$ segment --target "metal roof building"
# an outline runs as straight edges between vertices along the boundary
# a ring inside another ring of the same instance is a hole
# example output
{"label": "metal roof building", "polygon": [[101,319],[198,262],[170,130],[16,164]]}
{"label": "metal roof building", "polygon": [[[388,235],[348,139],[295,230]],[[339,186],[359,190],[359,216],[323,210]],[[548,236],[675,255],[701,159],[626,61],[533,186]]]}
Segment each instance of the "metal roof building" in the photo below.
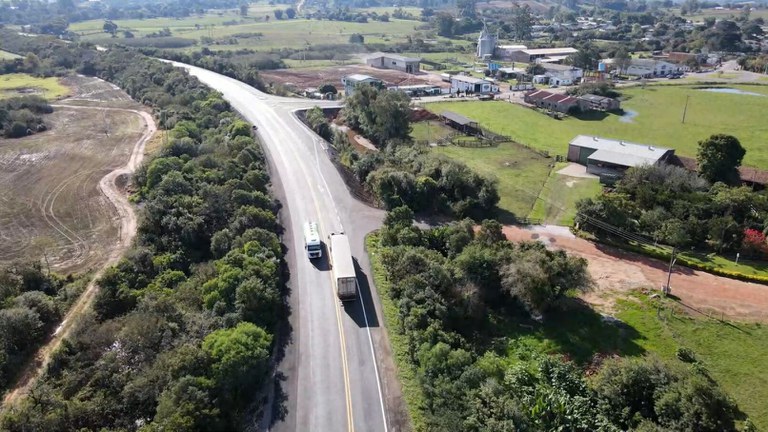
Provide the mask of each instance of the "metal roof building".
{"label": "metal roof building", "polygon": [[379,52],[371,55],[366,58],[366,65],[377,68],[398,70],[404,72],[412,74],[419,72],[422,59],[418,58],[408,57],[396,54]]}
{"label": "metal roof building", "polygon": [[572,140],[569,144],[567,160],[586,165],[587,172],[594,174],[613,174],[620,173],[631,167],[646,165],[657,165],[670,159],[675,154],[673,149],[664,148],[591,136],[579,135]]}

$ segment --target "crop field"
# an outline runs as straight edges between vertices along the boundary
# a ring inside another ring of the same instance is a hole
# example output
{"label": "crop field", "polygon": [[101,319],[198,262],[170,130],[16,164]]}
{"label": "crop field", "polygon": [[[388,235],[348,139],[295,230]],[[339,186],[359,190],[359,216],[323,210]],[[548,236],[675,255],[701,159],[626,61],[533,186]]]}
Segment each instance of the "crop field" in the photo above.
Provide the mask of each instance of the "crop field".
{"label": "crop field", "polygon": [[0,75],[0,98],[7,98],[16,96],[31,95],[38,95],[50,100],[60,98],[69,94],[69,89],[60,83],[58,78],[38,78],[25,74],[7,74],[5,75]]}
{"label": "crop field", "polygon": [[[649,86],[621,90],[627,100],[622,102],[622,109],[633,114],[632,119],[613,114],[592,116],[588,119],[568,118],[564,120],[555,120],[539,112],[515,104],[497,101],[491,102],[444,102],[426,105],[428,109],[437,113],[450,110],[472,118],[488,129],[511,137],[517,141],[548,152],[553,155],[565,155],[569,141],[579,134],[592,135],[675,149],[678,154],[695,158],[699,141],[717,133],[731,134],[738,138],[747,151],[743,164],[768,170],[768,154],[765,150],[765,138],[768,134],[768,124],[765,120],[765,114],[768,110],[768,86],[734,86],[728,87],[761,95],[727,94],[704,91],[693,86]],[[687,101],[685,123],[681,122]]]}
{"label": "crop field", "polygon": [[[262,51],[283,48],[304,48],[310,45],[348,43],[350,34],[358,33],[363,35],[367,43],[404,41],[409,34],[421,23],[417,21],[392,19],[388,22],[371,21],[366,23],[308,20],[307,19],[277,20],[270,11],[279,7],[271,7],[269,13],[246,17],[241,17],[234,11],[229,11],[179,19],[162,18],[141,20],[118,20],[114,21],[118,26],[118,33],[123,30],[130,30],[138,39],[167,27],[171,30],[173,36],[194,40],[199,43],[202,37],[210,37],[214,39],[237,38],[239,44],[215,46],[219,49],[235,49],[250,48]],[[97,41],[109,39],[102,29],[104,23],[101,19],[71,24],[70,29],[82,35],[87,40]],[[238,35],[261,33],[259,37],[238,38]],[[265,19],[268,14],[270,20]]]}
{"label": "crop field", "polygon": [[49,127],[48,131],[19,139],[0,139],[0,243],[0,263],[21,259],[37,259],[45,255],[53,268],[62,272],[75,272],[85,270],[105,260],[118,238],[119,223],[113,205],[99,190],[99,181],[107,173],[124,164],[145,129],[144,121],[134,113],[113,108],[118,107],[137,109],[141,107],[112,85],[93,78],[72,77],[67,79],[76,96],[56,103],[54,113],[44,116]]}
{"label": "crop field", "polygon": [[511,143],[503,143],[495,147],[481,148],[473,148],[453,146],[437,147],[434,151],[464,163],[481,174],[498,179],[498,187],[500,198],[498,206],[502,211],[500,219],[503,223],[512,223],[514,219],[527,217],[533,208],[540,191],[548,177],[553,159],[544,157],[519,145]]}

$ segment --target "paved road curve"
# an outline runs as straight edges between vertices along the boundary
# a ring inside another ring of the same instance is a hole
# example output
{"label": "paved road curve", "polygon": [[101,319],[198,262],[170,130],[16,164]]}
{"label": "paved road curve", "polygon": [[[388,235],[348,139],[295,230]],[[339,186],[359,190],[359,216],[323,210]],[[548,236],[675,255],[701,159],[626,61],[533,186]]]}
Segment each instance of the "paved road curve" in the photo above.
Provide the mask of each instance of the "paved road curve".
{"label": "paved road curve", "polygon": [[[319,105],[331,106],[339,103],[276,97],[262,93],[239,81],[199,68],[177,64],[222,94],[246,119],[256,125],[270,160],[276,192],[283,204],[282,219],[287,231],[283,241],[289,247],[287,258],[291,274],[291,340],[279,368],[285,379],[280,386],[288,397],[282,404],[286,415],[275,419],[270,429],[276,431],[385,431],[402,430],[400,389],[396,380],[386,333],[381,326],[380,306],[371,282],[370,267],[364,248],[364,235],[381,225],[383,212],[371,208],[352,198],[338,173],[324,153],[325,142],[300,122],[292,112],[298,109]],[[331,232],[345,231],[350,237],[353,254],[357,260],[361,296],[358,301],[342,304],[337,300],[326,260],[310,263],[303,249],[302,225],[309,220],[318,221],[323,238]]]}

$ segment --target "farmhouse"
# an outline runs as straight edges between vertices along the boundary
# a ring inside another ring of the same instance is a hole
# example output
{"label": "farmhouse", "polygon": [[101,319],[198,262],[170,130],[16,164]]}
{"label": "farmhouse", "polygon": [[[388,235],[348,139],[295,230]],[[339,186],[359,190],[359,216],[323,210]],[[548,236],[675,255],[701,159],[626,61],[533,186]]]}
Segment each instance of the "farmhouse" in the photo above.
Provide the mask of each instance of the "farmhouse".
{"label": "farmhouse", "polygon": [[614,140],[591,136],[579,135],[569,143],[567,160],[579,163],[586,166],[588,173],[597,175],[606,174],[610,175],[621,174],[628,168],[645,165],[658,165],[663,162],[670,161],[674,154],[674,150],[646,145]]}
{"label": "farmhouse", "polygon": [[389,69],[396,70],[412,74],[417,73],[420,69],[421,58],[417,58],[407,57],[395,54],[378,52],[366,58],[366,64],[369,66],[382,69]]}
{"label": "farmhouse", "polygon": [[590,110],[605,111],[620,110],[620,101],[612,98],[591,94],[587,94],[579,97],[579,107],[584,111]]}
{"label": "farmhouse", "polygon": [[563,113],[567,113],[579,104],[579,100],[574,97],[561,94],[548,92],[543,90],[539,90],[526,94],[524,97],[524,101],[537,107],[559,112]]}
{"label": "farmhouse", "polygon": [[685,68],[682,66],[661,60],[649,59],[632,59],[625,72],[628,75],[649,78],[663,76],[665,76],[671,73],[682,72]]}
{"label": "farmhouse", "polygon": [[498,92],[498,86],[487,80],[470,76],[460,75],[454,75],[450,77],[451,89],[451,93],[464,92],[468,92],[478,94],[485,94]]}
{"label": "farmhouse", "polygon": [[383,82],[376,78],[367,75],[357,74],[351,74],[343,77],[341,81],[344,86],[345,95],[350,96],[354,91],[355,87],[359,84],[367,84],[379,88],[383,86]]}
{"label": "farmhouse", "polygon": [[561,48],[526,49],[509,52],[509,59],[516,62],[534,63],[538,60],[553,62],[561,61],[569,56],[578,52],[577,49],[570,47],[565,47]]}
{"label": "farmhouse", "polygon": [[548,83],[552,85],[563,86],[572,85],[580,80],[583,76],[583,70],[573,66],[550,63],[541,64],[545,71],[544,76],[548,78]]}

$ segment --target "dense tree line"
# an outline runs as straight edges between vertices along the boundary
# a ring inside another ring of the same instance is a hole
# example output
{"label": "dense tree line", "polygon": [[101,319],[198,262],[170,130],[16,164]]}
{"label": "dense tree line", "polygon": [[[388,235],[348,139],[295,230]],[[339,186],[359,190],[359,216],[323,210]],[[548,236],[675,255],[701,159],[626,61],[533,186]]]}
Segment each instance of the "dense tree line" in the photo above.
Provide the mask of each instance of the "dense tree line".
{"label": "dense tree line", "polygon": [[6,138],[17,138],[29,135],[33,133],[45,131],[47,128],[42,116],[53,112],[53,108],[43,98],[36,96],[24,96],[0,100],[0,131]]}
{"label": "dense tree line", "polygon": [[154,108],[162,127],[168,130],[168,144],[135,174],[137,197],[142,203],[136,245],[118,264],[106,271],[98,282],[100,288],[93,310],[54,356],[46,374],[20,408],[5,415],[0,428],[11,431],[88,430],[194,431],[240,430],[243,414],[264,385],[276,328],[286,315],[283,285],[283,264],[276,204],[268,192],[269,179],[262,150],[251,136],[251,126],[238,118],[221,96],[181,70],[133,51],[116,49],[82,58],[77,69],[118,84],[134,98]]}
{"label": "dense tree line", "polygon": [[603,235],[610,235],[592,221],[599,220],[631,233],[641,234],[657,242],[681,248],[695,248],[713,252],[731,251],[751,252],[744,249],[746,235],[751,229],[763,233],[768,219],[768,199],[764,192],[755,192],[748,186],[730,186],[722,181],[730,180],[735,185],[739,185],[738,174],[733,165],[724,169],[717,164],[705,161],[716,148],[710,149],[707,144],[701,147],[708,150],[700,154],[700,173],[717,182],[711,183],[695,172],[671,165],[634,167],[629,169],[613,190],[592,199],[587,199],[577,203],[578,212],[576,220],[580,228]]}
{"label": "dense tree line", "polygon": [[77,297],[82,289],[83,281],[69,277],[65,278],[50,272],[39,263],[18,263],[0,270],[0,391],[8,389],[17,373],[26,363],[32,354],[53,330],[70,305]]}
{"label": "dense tree line", "polygon": [[497,222],[486,221],[477,232],[469,220],[425,231],[411,225],[413,215],[408,209],[398,208],[388,214],[380,234],[380,258],[389,286],[389,294],[397,310],[397,322],[389,324],[403,335],[406,345],[404,359],[412,367],[423,396],[419,409],[423,417],[425,430],[478,431],[589,431],[654,430],[735,431],[734,420],[738,414],[736,406],[690,355],[686,359],[694,364],[664,363],[655,359],[615,359],[592,365],[593,377],[587,378],[582,367],[558,355],[547,355],[507,335],[504,330],[517,325],[506,323],[511,316],[529,314],[547,319],[562,312],[559,306],[569,290],[585,290],[590,284],[584,260],[548,250],[540,243],[512,244],[505,239]]}

